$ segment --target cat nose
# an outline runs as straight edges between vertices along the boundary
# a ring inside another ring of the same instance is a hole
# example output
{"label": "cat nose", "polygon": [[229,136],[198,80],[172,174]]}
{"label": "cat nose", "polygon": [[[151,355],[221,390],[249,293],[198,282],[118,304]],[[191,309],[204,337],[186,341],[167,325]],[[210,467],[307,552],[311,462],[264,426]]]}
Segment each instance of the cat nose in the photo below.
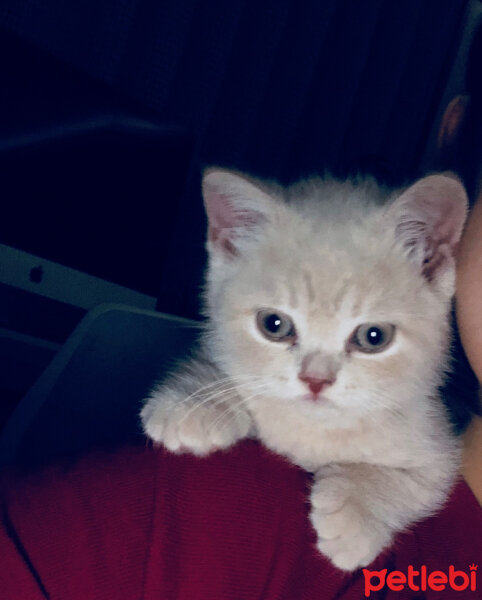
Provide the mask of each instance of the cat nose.
{"label": "cat nose", "polygon": [[299,373],[298,377],[301,381],[307,385],[310,390],[315,396],[319,394],[323,389],[331,385],[335,382],[335,377],[331,376],[324,378],[315,377],[304,373]]}

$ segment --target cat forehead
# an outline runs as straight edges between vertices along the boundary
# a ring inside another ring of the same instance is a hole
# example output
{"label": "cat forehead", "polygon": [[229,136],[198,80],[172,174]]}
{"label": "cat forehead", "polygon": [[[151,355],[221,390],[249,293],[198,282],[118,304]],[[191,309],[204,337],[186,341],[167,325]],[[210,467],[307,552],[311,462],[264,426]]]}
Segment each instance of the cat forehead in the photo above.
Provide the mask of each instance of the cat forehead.
{"label": "cat forehead", "polygon": [[311,196],[290,204],[287,211],[283,211],[279,217],[271,226],[267,227],[263,236],[252,250],[247,262],[254,271],[261,269],[264,274],[289,273],[290,280],[306,279],[306,274],[308,270],[314,285],[320,284],[325,285],[327,277],[336,280],[341,276],[351,275],[355,279],[357,274],[370,272],[375,268],[386,269],[389,265],[388,256],[404,256],[395,242],[394,228],[388,227],[383,211],[380,207],[369,202],[363,204],[351,198],[341,198],[335,202],[332,197],[321,202]]}
{"label": "cat forehead", "polygon": [[294,306],[301,304],[307,307],[312,305],[316,307],[322,304],[338,309],[346,305],[347,300],[353,308],[365,305],[385,305],[397,303],[401,292],[410,286],[415,290],[419,288],[413,280],[412,274],[392,267],[387,260],[358,269],[352,265],[319,265],[307,264],[284,268],[279,264],[269,268],[269,274],[265,271],[256,283],[256,288],[268,297],[280,297]]}
{"label": "cat forehead", "polygon": [[372,248],[375,241],[387,233],[384,221],[385,207],[389,198],[388,193],[373,180],[369,179],[356,183],[349,181],[341,182],[334,180],[313,178],[290,187],[285,190],[283,206],[276,224],[282,237],[285,242],[292,238],[302,251],[304,247],[311,250],[318,248],[326,252],[330,248],[334,251],[341,250],[354,251],[358,254]]}
{"label": "cat forehead", "polygon": [[413,310],[424,297],[423,282],[404,260],[396,254],[392,255],[382,252],[363,256],[349,251],[339,252],[330,247],[326,254],[313,252],[304,253],[295,247],[290,248],[289,244],[284,244],[279,252],[268,245],[259,251],[254,259],[243,264],[230,285],[229,301],[248,310],[254,306],[276,307],[287,311],[296,310],[305,315],[311,322],[326,317],[355,318],[393,316],[402,314],[408,305]]}
{"label": "cat forehead", "polygon": [[398,310],[421,285],[420,279],[408,263],[399,245],[395,243],[395,226],[391,227],[386,217],[387,194],[372,179],[359,184],[313,179],[285,190],[283,206],[276,219],[266,228],[262,237],[236,266],[231,289],[237,300],[230,296],[239,305],[265,304],[271,306],[303,307],[305,313],[322,311],[333,316],[341,311],[347,315],[373,311]]}
{"label": "cat forehead", "polygon": [[324,213],[326,217],[336,218],[340,210],[352,216],[365,213],[367,209],[380,207],[386,202],[390,195],[389,191],[377,183],[373,178],[339,181],[328,177],[322,178],[314,177],[297,183],[285,189],[283,196],[287,204],[296,206],[302,211],[306,210],[311,215],[318,213]]}

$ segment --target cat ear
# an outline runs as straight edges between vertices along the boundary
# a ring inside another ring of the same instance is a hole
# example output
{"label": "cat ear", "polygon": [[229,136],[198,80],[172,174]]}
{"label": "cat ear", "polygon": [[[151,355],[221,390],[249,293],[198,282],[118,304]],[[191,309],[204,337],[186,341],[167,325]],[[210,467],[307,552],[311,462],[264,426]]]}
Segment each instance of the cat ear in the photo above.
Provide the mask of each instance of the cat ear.
{"label": "cat ear", "polygon": [[253,238],[273,212],[275,204],[274,200],[258,186],[242,176],[231,171],[216,169],[208,169],[204,174],[202,185],[203,197],[208,220],[208,250],[221,252],[226,257],[237,256],[242,248],[243,241]]}
{"label": "cat ear", "polygon": [[389,208],[388,212],[395,221],[395,233],[406,252],[407,258],[416,265],[429,282],[438,283],[447,288],[449,295],[453,295],[455,256],[466,218],[468,201],[464,187],[454,175],[429,175],[418,181],[402,193]]}

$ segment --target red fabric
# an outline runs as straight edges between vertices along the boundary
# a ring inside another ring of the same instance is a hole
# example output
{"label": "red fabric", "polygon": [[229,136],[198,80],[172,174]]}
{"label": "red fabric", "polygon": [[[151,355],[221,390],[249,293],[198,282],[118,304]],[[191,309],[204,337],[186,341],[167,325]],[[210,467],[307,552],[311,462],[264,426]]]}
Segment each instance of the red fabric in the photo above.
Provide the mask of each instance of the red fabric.
{"label": "red fabric", "polygon": [[[4,528],[0,532],[0,600],[13,600],[84,600],[259,600],[292,600],[315,599],[359,600],[365,597],[363,572],[348,575],[338,572],[314,550],[314,534],[307,519],[309,476],[250,440],[225,453],[217,453],[202,459],[187,455],[177,457],[159,449],[130,447],[111,453],[96,453],[68,467],[60,465],[27,477],[10,476],[3,481]],[[372,568],[407,571],[408,564],[447,571],[449,564],[468,572],[468,565],[482,559],[482,511],[467,486],[460,482],[443,512],[419,525],[413,532],[399,536],[395,548],[377,560]],[[370,597],[398,600],[424,597],[431,599],[482,597],[482,584],[478,592],[419,592],[386,590]]]}

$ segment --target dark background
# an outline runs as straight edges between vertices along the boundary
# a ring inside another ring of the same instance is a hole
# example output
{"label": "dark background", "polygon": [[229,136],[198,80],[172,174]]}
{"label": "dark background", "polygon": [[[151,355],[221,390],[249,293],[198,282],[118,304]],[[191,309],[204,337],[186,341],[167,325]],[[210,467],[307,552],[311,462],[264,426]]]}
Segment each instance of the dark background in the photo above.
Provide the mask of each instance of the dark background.
{"label": "dark background", "polygon": [[[199,189],[201,168],[214,163],[285,182],[328,169],[341,176],[360,170],[373,172],[386,183],[401,184],[418,175],[422,159],[461,40],[467,5],[466,0],[364,0],[231,0],[227,1],[205,0],[0,0],[0,243],[157,297],[157,310],[188,317],[199,316],[198,294],[205,260],[204,245],[205,221]],[[62,344],[86,310],[0,284],[0,327]],[[32,282],[42,275],[31,271]]]}
{"label": "dark background", "polygon": [[[17,0],[0,3],[1,96],[0,166],[3,185],[2,205],[9,217],[2,220],[1,241],[159,296],[159,309],[186,316],[198,315],[197,291],[203,264],[204,215],[198,190],[200,167],[211,164],[229,166],[286,182],[328,168],[341,174],[357,168],[373,170],[389,182],[398,183],[415,176],[458,43],[466,2],[459,0],[366,1],[328,0],[209,1],[109,0]],[[57,142],[38,152],[39,138]],[[152,129],[143,129],[135,119],[150,121]],[[91,127],[96,118],[104,127]],[[112,115],[118,120],[112,132]]]}
{"label": "dark background", "polygon": [[[65,289],[72,284],[65,271],[49,271],[53,262],[90,275],[90,291],[99,286],[98,302],[104,302],[100,282],[111,282],[144,294],[160,312],[195,318],[199,316],[199,292],[205,260],[205,220],[200,193],[200,173],[205,166],[216,164],[288,183],[301,177],[329,170],[342,177],[359,171],[373,173],[386,183],[398,186],[419,175],[442,108],[446,102],[467,36],[468,8],[480,4],[463,0],[257,0],[0,0],[0,428],[28,389],[33,390],[68,351],[65,341],[93,304],[66,300]],[[105,379],[105,390],[97,385],[86,395],[85,363],[78,364],[79,397],[59,386],[57,403],[49,396],[41,429],[34,422],[28,436],[34,453],[51,438],[54,447],[59,434],[87,439],[82,425],[105,435],[102,418],[117,410],[116,388],[129,388],[132,369],[157,368],[156,351],[170,356],[174,347],[158,348],[157,340],[170,338],[132,325],[132,339],[125,338],[123,327],[108,326],[96,347],[104,359],[98,360],[87,342],[86,353]],[[27,252],[32,264],[22,265],[22,283],[14,286],[1,276],[11,248]],[[117,416],[137,428],[135,411],[141,392],[125,400],[130,408]],[[106,368],[106,349],[117,367]],[[124,320],[144,318],[125,313]],[[45,259],[52,261],[44,270],[40,265]],[[41,444],[31,431],[45,438]],[[155,375],[144,375],[149,384]]]}

